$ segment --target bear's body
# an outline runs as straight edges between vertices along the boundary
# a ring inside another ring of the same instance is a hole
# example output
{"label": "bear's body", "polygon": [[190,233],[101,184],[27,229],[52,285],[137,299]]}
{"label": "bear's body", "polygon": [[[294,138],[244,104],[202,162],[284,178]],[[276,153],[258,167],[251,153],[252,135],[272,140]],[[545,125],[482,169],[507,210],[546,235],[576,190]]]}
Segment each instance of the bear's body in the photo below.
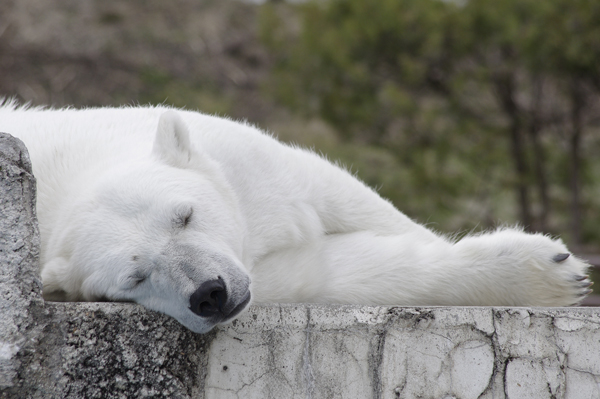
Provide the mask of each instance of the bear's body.
{"label": "bear's body", "polygon": [[20,108],[10,103],[0,106],[0,130],[21,138],[28,147],[38,185],[37,209],[42,241],[41,256],[44,297],[75,300],[131,300],[173,316],[193,331],[204,332],[219,323],[233,319],[253,299],[258,302],[319,302],[403,305],[492,305],[563,306],[576,303],[587,293],[586,264],[571,255],[561,241],[508,229],[466,238],[455,243],[410,220],[350,174],[309,151],[286,146],[250,126],[194,112],[154,108],[118,108],[46,110]]}

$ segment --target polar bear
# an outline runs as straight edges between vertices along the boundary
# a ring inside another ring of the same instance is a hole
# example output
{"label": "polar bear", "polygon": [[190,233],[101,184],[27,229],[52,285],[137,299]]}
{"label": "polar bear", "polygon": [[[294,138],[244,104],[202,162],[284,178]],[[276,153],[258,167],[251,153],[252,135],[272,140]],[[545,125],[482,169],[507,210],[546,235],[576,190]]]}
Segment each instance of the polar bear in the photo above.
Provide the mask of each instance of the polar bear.
{"label": "polar bear", "polygon": [[38,187],[37,208],[41,238],[41,272],[45,299],[134,301],[148,308],[168,314],[193,331],[203,334],[218,324],[230,321],[252,302],[318,302],[381,305],[455,305],[562,306],[575,304],[590,292],[586,263],[571,255],[561,240],[508,228],[464,238],[456,242],[415,223],[355,177],[312,152],[282,144],[250,125],[195,112],[161,107],[146,107],[55,110],[21,107],[9,101],[0,106],[0,130],[20,138],[28,146]]}

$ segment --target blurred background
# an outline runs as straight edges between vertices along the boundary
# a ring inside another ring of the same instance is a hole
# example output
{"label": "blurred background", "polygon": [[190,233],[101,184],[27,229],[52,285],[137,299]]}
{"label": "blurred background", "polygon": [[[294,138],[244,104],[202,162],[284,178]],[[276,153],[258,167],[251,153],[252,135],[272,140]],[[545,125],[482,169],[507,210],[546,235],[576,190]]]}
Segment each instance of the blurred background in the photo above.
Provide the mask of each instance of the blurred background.
{"label": "blurred background", "polygon": [[0,97],[12,97],[25,104],[57,106],[115,106],[145,104],[166,104],[249,121],[286,141],[309,147],[346,166],[415,220],[439,232],[461,235],[503,225],[521,224],[525,229],[561,236],[574,252],[600,265],[600,67],[600,3],[596,0],[379,0],[259,1],[219,0],[1,0],[0,5]]}

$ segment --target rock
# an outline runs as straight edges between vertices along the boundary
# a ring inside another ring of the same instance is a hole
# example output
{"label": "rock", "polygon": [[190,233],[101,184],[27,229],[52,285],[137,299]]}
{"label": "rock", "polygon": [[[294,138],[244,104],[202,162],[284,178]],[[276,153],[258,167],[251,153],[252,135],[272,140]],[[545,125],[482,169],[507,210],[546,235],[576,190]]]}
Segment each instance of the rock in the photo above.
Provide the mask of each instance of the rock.
{"label": "rock", "polygon": [[39,238],[35,213],[35,183],[27,150],[21,141],[5,133],[0,133],[0,312],[2,319],[0,326],[0,388],[9,388],[18,383],[17,376],[21,363],[19,352],[24,353],[31,344],[28,339],[28,332],[33,324],[32,312],[42,305],[41,294],[41,283],[38,270]]}

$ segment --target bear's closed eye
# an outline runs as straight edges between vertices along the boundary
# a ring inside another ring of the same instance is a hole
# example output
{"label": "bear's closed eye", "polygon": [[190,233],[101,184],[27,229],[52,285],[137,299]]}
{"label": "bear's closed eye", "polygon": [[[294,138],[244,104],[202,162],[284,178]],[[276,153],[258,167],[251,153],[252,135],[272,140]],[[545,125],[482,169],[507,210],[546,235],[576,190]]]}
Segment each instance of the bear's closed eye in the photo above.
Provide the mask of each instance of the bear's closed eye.
{"label": "bear's closed eye", "polygon": [[183,220],[183,225],[184,227],[188,225],[190,223],[192,216],[193,212],[193,208],[190,208],[190,210],[188,214],[186,215],[185,216]]}
{"label": "bear's closed eye", "polygon": [[143,282],[147,279],[147,276],[146,275],[138,274],[137,273],[129,277],[130,284],[130,288],[134,288]]}
{"label": "bear's closed eye", "polygon": [[188,226],[191,221],[191,220],[193,213],[193,208],[190,207],[189,209],[184,212],[178,212],[177,216],[175,220],[175,225],[179,228],[184,228]]}

